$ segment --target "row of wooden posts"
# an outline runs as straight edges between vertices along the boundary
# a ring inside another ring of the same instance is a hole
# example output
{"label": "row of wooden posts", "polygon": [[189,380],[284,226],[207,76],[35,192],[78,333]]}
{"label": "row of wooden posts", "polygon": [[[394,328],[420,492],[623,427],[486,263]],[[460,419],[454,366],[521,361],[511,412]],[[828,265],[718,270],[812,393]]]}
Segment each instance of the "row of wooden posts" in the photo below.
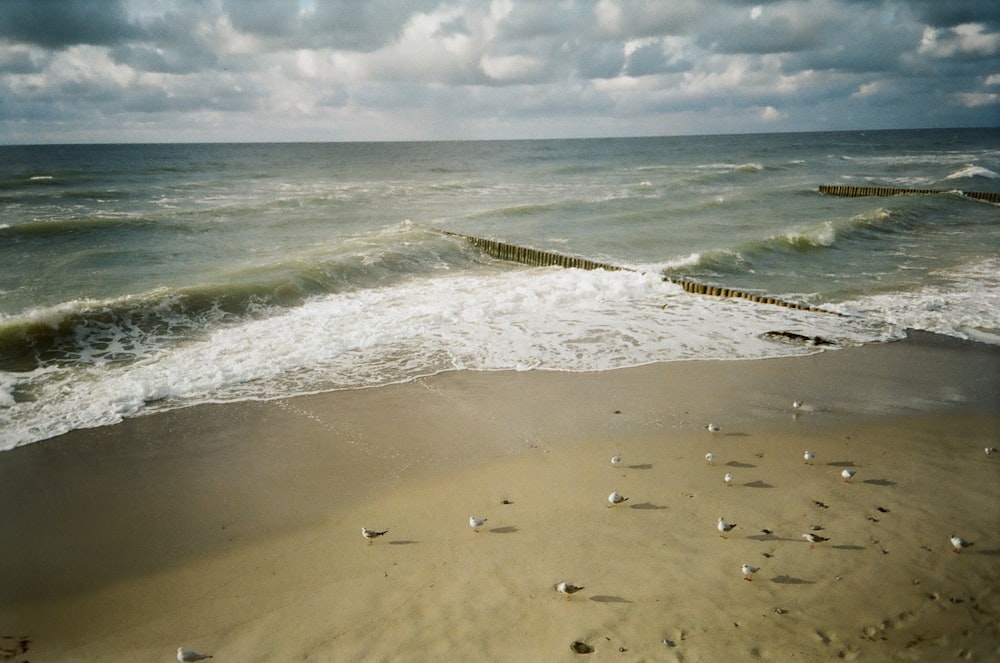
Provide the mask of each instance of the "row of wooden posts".
{"label": "row of wooden posts", "polygon": [[[496,258],[531,266],[556,266],[589,270],[602,269],[608,271],[635,271],[623,267],[597,261],[519,246],[494,240],[441,230],[442,233],[462,239],[476,246],[486,253]],[[704,285],[690,280],[664,277],[664,280],[681,286],[685,292],[728,298],[740,298],[758,303],[775,305],[800,310],[827,313],[832,312],[813,306],[785,301],[773,297],[751,293],[735,289]]]}
{"label": "row of wooden posts", "polygon": [[[913,194],[940,194],[951,193],[950,191],[934,189],[922,189],[878,187],[822,185],[818,187],[820,193],[844,197],[859,197],[880,196],[884,197]],[[993,203],[1000,203],[1000,192],[961,192],[962,196]]]}
{"label": "row of wooden posts", "polygon": [[[503,242],[441,230],[442,233],[462,239],[474,245],[495,258],[532,266],[557,266],[589,270],[601,269],[609,271],[622,271],[626,268],[602,262],[519,246]],[[686,292],[728,298],[740,298],[755,302],[814,312],[839,314],[813,306],[785,301],[776,298],[718,286],[711,286],[684,279],[674,279],[665,276],[664,280],[680,285]],[[943,190],[821,185],[818,192],[825,194],[846,197],[891,196],[913,194],[940,194],[949,192]],[[985,192],[961,192],[967,197],[994,203],[1000,202],[1000,193]]]}

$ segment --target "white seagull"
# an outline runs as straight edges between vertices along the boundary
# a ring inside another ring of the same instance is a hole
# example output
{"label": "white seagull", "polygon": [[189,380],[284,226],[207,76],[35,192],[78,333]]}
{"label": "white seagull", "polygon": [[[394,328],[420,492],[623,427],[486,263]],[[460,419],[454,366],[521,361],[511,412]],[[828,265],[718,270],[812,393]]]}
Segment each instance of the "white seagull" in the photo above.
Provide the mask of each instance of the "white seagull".
{"label": "white seagull", "polygon": [[704,427],[710,432],[715,433],[720,431],[721,429],[719,425],[713,423],[709,423]]}
{"label": "white seagull", "polygon": [[972,542],[966,540],[959,536],[953,535],[950,538],[951,544],[955,553],[960,553],[962,549],[970,547],[974,545]]}
{"label": "white seagull", "polygon": [[611,458],[611,464],[613,465],[617,465],[621,462],[622,458],[621,454],[620,453],[615,455]]}
{"label": "white seagull", "polygon": [[792,404],[793,409],[797,411],[801,409],[804,405],[803,401],[799,400],[795,400]]}
{"label": "white seagull", "polygon": [[177,660],[181,663],[190,663],[207,659],[213,658],[213,655],[205,655],[191,650],[187,650],[182,647],[178,647],[177,652]]}
{"label": "white seagull", "polygon": [[554,587],[556,591],[565,595],[569,598],[573,594],[585,588],[583,587],[574,585],[570,583],[564,581],[559,583]]}
{"label": "white seagull", "polygon": [[727,472],[724,476],[724,482],[728,485],[732,485],[733,480],[734,478],[732,473]]}
{"label": "white seagull", "polygon": [[610,506],[616,505],[628,500],[629,498],[619,494],[616,490],[609,495],[608,500]]}
{"label": "white seagull", "polygon": [[[362,536],[368,541],[369,545],[377,538],[386,534],[388,530],[379,531],[371,530],[363,526],[361,530]],[[191,660],[197,660],[196,658]]]}
{"label": "white seagull", "polygon": [[706,462],[710,464],[713,463],[714,459],[714,454],[710,452],[705,454],[705,458]]}
{"label": "white seagull", "polygon": [[722,538],[726,538],[725,535],[737,526],[736,523],[729,523],[725,522],[723,518],[719,516],[717,523],[717,528]]}
{"label": "white seagull", "polygon": [[478,532],[480,527],[487,521],[487,518],[481,518],[474,516],[470,516],[469,521],[469,525],[474,531]]}
{"label": "white seagull", "polygon": [[752,575],[760,570],[752,566],[748,563],[744,563],[741,568],[741,571],[743,575],[745,580],[752,581]]}
{"label": "white seagull", "polygon": [[806,450],[803,455],[804,460],[806,464],[811,464],[815,458],[815,453],[810,450]]}
{"label": "white seagull", "polygon": [[845,482],[850,482],[852,478],[856,475],[856,471],[849,469],[845,469],[840,473]]}
{"label": "white seagull", "polygon": [[805,533],[801,535],[805,539],[810,542],[811,546],[809,547],[814,547],[816,543],[821,543],[829,540],[829,537],[823,537],[813,533]]}

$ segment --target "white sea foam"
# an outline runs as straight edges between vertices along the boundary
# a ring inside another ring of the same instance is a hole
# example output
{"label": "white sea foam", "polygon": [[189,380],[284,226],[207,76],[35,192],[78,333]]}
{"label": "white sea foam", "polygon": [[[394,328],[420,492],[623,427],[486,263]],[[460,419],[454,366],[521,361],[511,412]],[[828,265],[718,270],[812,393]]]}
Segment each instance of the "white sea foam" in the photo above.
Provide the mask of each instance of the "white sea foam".
{"label": "white sea foam", "polygon": [[889,325],[899,328],[910,328],[988,343],[996,343],[1000,337],[1000,259],[993,258],[946,272],[936,272],[932,275],[942,283],[918,288],[908,291],[898,291],[864,297],[837,305],[834,309],[855,316],[884,319]]}
{"label": "white sea foam", "polygon": [[943,179],[947,180],[964,179],[980,177],[990,179],[1000,179],[1000,174],[980,166],[970,165],[948,175]]}
{"label": "white sea foam", "polygon": [[[709,358],[744,359],[814,351],[760,339],[762,332],[784,328],[852,343],[886,339],[893,333],[879,324],[733,300],[691,296],[654,274],[547,268],[498,274],[417,279],[406,285],[326,296],[273,317],[219,330],[207,338],[127,364],[108,364],[82,369],[49,368],[16,378],[21,388],[34,390],[34,399],[6,407],[12,421],[4,435],[5,449],[43,439],[74,429],[107,424],[147,410],[198,402],[240,400],[390,383],[448,370],[601,370],[660,361]],[[13,393],[9,373],[2,384],[7,395]]]}

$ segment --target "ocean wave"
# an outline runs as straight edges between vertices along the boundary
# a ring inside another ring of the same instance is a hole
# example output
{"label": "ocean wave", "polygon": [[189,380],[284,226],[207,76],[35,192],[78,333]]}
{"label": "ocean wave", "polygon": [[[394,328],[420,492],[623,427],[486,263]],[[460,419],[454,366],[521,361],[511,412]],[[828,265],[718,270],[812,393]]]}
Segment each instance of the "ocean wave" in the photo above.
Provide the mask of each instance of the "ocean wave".
{"label": "ocean wave", "polygon": [[875,294],[854,299],[829,307],[847,315],[882,319],[896,327],[922,330],[974,341],[1000,345],[1000,259],[990,258],[969,264],[935,271],[931,275],[938,283],[913,288],[909,290]]}
{"label": "ocean wave", "polygon": [[19,375],[6,374],[2,390],[16,401],[6,407],[5,444],[10,447],[50,437],[74,428],[107,424],[138,413],[199,403],[271,398],[403,381],[448,370],[605,370],[660,361],[713,358],[740,359],[810,352],[815,350],[768,342],[761,334],[772,329],[799,329],[849,344],[882,339],[887,332],[861,321],[744,302],[691,296],[654,274],[551,268],[547,269],[450,273],[411,279],[397,285],[333,294],[256,318],[217,326],[184,343],[139,360],[80,367],[48,366]]}
{"label": "ocean wave", "polygon": [[232,269],[220,281],[178,288],[158,288],[151,291],[106,299],[79,299],[0,316],[0,370],[27,371],[40,366],[94,364],[139,360],[225,325],[263,317],[278,311],[305,304],[310,298],[354,290],[384,286],[417,275],[446,271],[474,264],[481,256],[463,243],[457,243],[436,232],[403,223],[381,231],[343,238],[333,246],[319,247],[272,263]]}
{"label": "ocean wave", "polygon": [[981,166],[969,165],[946,176],[943,180],[968,179],[973,178],[1000,179],[1000,174]]}

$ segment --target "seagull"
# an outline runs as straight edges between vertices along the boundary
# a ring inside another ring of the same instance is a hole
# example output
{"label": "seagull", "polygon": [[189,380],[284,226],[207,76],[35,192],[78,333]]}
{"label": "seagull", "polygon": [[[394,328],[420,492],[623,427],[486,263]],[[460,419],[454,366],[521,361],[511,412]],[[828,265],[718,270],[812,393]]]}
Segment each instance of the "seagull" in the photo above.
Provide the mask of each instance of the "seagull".
{"label": "seagull", "polygon": [[628,500],[629,498],[619,494],[616,490],[609,495],[608,500],[610,506],[616,505]]}
{"label": "seagull", "polygon": [[[361,530],[363,537],[368,541],[369,545],[377,538],[386,534],[388,530],[379,531],[371,530],[363,526]],[[190,659],[193,660],[199,660],[197,659]]]}
{"label": "seagull", "polygon": [[805,533],[801,535],[805,539],[810,542],[812,548],[817,543],[821,543],[829,540],[829,537],[823,537],[813,533]]}
{"label": "seagull", "polygon": [[953,547],[953,551],[956,553],[960,553],[962,549],[970,547],[974,545],[974,543],[966,540],[959,536],[953,535],[950,537],[950,541]]}
{"label": "seagull", "polygon": [[613,465],[617,465],[621,462],[622,458],[621,454],[620,453],[615,455],[611,458],[611,464]]}
{"label": "seagull", "polygon": [[475,516],[470,516],[469,521],[469,525],[474,531],[479,532],[478,528],[482,526],[487,520],[486,518],[479,518]]}
{"label": "seagull", "polygon": [[714,454],[710,452],[705,454],[705,459],[707,463],[711,464],[714,460]]}
{"label": "seagull", "polygon": [[792,404],[793,409],[797,411],[801,409],[804,405],[803,401],[799,400],[795,400]]}
{"label": "seagull", "polygon": [[727,472],[724,476],[724,482],[728,485],[732,485],[733,478],[734,478],[732,473]]}
{"label": "seagull", "polygon": [[723,518],[719,516],[717,523],[717,528],[722,538],[726,538],[726,534],[737,526],[736,523],[729,523],[725,522]]}
{"label": "seagull", "polygon": [[986,447],[985,450],[985,454],[988,456],[992,455],[998,451],[999,450],[995,447]]}
{"label": "seagull", "polygon": [[583,587],[574,585],[570,583],[564,581],[559,583],[554,587],[556,591],[565,595],[569,599],[571,595],[585,588]]}
{"label": "seagull", "polygon": [[854,477],[857,471],[849,469],[845,469],[840,473],[845,482],[850,482],[853,477]]}
{"label": "seagull", "polygon": [[708,431],[713,433],[718,432],[721,430],[720,426],[716,424],[712,423],[708,423],[705,427]]}
{"label": "seagull", "polygon": [[214,656],[201,654],[191,650],[187,650],[182,647],[178,647],[177,652],[177,660],[182,663],[189,663],[212,658]]}
{"label": "seagull", "polygon": [[808,450],[806,450],[803,455],[804,460],[806,464],[812,464],[812,462],[815,458],[815,452]]}
{"label": "seagull", "polygon": [[752,575],[760,570],[752,566],[748,563],[744,563],[741,568],[741,570],[745,580],[752,581]]}

